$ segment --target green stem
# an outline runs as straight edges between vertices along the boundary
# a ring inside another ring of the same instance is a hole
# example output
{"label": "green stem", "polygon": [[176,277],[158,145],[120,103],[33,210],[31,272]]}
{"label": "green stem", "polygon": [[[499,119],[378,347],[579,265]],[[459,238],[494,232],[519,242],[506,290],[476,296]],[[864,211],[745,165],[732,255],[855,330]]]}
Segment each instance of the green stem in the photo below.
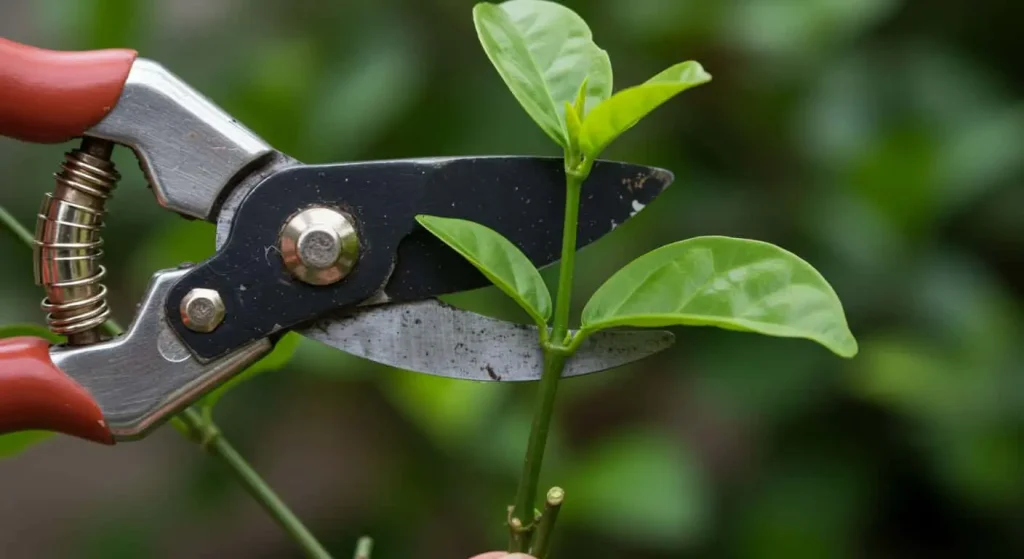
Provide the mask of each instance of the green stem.
{"label": "green stem", "polygon": [[179,419],[197,435],[204,449],[227,465],[238,480],[248,492],[285,531],[307,556],[313,559],[330,559],[330,555],[322,546],[313,535],[228,441],[223,437],[215,424],[206,420],[200,412],[193,408],[188,408],[179,415]]}
{"label": "green stem", "polygon": [[510,552],[529,550],[534,524],[534,503],[558,386],[566,360],[570,356],[563,344],[567,340],[577,234],[577,227],[581,187],[591,166],[584,161],[582,173],[566,165],[566,201],[558,287],[550,342],[542,344],[545,355],[543,371],[523,468],[510,519],[511,541]]}
{"label": "green stem", "polygon": [[531,555],[537,559],[546,559],[549,551],[551,539],[555,524],[565,496],[564,490],[559,487],[552,487],[548,492],[546,496],[545,507],[538,525],[530,550]]}
{"label": "green stem", "polygon": [[371,559],[371,557],[373,546],[373,541],[371,538],[364,536],[357,541],[357,544],[353,559]]}
{"label": "green stem", "polygon": [[540,382],[539,397],[534,415],[522,474],[516,496],[512,517],[522,523],[522,528],[513,531],[514,551],[526,551],[529,547],[534,517],[534,503],[554,405],[558,385],[564,366],[566,356],[561,352],[546,352],[543,375]]}
{"label": "green stem", "polygon": [[0,222],[10,230],[20,240],[31,248],[34,246],[34,236],[26,228],[21,225],[19,221],[4,208],[0,205]]}
{"label": "green stem", "polygon": [[554,313],[552,339],[554,343],[560,345],[564,343],[569,324],[569,315],[571,308],[571,295],[573,283],[573,276],[577,237],[579,205],[582,184],[585,176],[567,169],[566,180],[566,200],[558,284],[556,298],[556,305]]}
{"label": "green stem", "polygon": [[[211,454],[222,460],[247,490],[302,549],[308,557],[318,559],[330,559],[330,555],[325,550],[294,514],[259,476],[246,461],[221,434],[216,424],[194,408],[189,408],[174,418],[173,423],[184,436],[198,443]],[[4,208],[0,205],[0,221],[20,239],[31,247],[34,241],[33,235],[25,228]],[[123,329],[115,320],[108,320],[103,325],[104,330],[113,337],[123,334]]]}

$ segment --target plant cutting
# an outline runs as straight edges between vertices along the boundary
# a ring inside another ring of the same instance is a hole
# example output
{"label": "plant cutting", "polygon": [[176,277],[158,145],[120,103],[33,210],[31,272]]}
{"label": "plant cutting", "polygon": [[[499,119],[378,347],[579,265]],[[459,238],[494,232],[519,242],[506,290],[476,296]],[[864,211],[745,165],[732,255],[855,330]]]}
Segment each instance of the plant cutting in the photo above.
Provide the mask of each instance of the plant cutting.
{"label": "plant cutting", "polygon": [[643,83],[613,93],[613,75],[609,55],[595,43],[587,23],[571,9],[546,0],[510,0],[501,4],[481,3],[473,8],[473,19],[484,52],[523,109],[562,150],[565,202],[557,287],[554,303],[538,270],[514,243],[485,225],[470,220],[423,214],[416,216],[421,225],[462,256],[526,311],[539,328],[537,342],[544,355],[536,406],[518,489],[507,516],[511,552],[526,551],[542,559],[549,554],[552,529],[566,492],[557,487],[547,492],[543,512],[536,510],[537,487],[559,382],[581,344],[598,332],[623,327],[706,326],[817,342],[841,357],[852,358],[859,350],[837,295],[820,273],[800,257],[778,246],[756,240],[715,236],[697,237],[666,245],[641,256],[612,275],[586,302],[577,331],[570,331],[570,312],[581,191],[596,187],[587,181],[600,155],[612,142],[661,105],[686,90],[710,82],[711,76],[697,61],[685,61],[665,69]]}

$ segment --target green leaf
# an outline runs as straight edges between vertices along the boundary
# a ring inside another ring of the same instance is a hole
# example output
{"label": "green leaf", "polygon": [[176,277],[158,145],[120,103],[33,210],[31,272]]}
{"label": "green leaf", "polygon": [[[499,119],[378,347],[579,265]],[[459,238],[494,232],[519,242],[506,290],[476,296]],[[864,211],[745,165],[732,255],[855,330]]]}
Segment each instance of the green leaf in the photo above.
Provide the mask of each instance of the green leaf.
{"label": "green leaf", "polygon": [[551,315],[552,309],[550,294],[542,277],[526,256],[512,243],[493,230],[477,223],[464,220],[423,215],[419,215],[415,218],[425,228],[464,257],[496,286],[514,300],[543,328]]}
{"label": "green leaf", "polygon": [[759,241],[715,236],[690,239],[664,246],[638,258],[615,274],[597,290],[584,309],[581,321],[586,333],[617,326],[658,327],[672,325],[710,326],[782,337],[803,338],[818,342],[840,356],[848,358],[858,353],[857,343],[849,329],[840,300],[826,280],[808,263],[782,248]]}
{"label": "green leaf", "polygon": [[216,389],[206,395],[201,401],[201,406],[208,410],[212,410],[224,395],[235,388],[240,384],[264,372],[280,369],[289,362],[296,350],[301,339],[301,335],[294,333],[288,333],[281,338],[270,353]]}
{"label": "green leaf", "polygon": [[546,134],[565,149],[569,144],[564,118],[564,104],[575,100],[581,83],[587,78],[586,96],[589,103],[598,103],[608,98],[612,90],[612,68],[607,53],[593,42],[591,31],[583,19],[570,9],[555,3],[541,0],[511,0],[501,4],[481,3],[474,6],[473,17],[479,39],[488,57],[518,101]]}
{"label": "green leaf", "polygon": [[[52,436],[52,433],[43,431],[25,431],[0,436],[0,459],[16,455],[33,445]],[[51,343],[61,343],[63,338],[54,334],[45,327],[31,324],[0,325],[0,339],[21,336],[31,336],[44,338]]]}
{"label": "green leaf", "polygon": [[574,107],[567,102],[565,115],[567,132],[569,143],[568,152],[572,154],[579,154],[579,138],[582,127],[580,118]]}
{"label": "green leaf", "polygon": [[578,467],[568,472],[562,484],[566,491],[567,501],[580,506],[564,507],[562,513],[566,521],[635,545],[676,549],[699,538],[708,531],[710,516],[710,501],[705,480],[695,457],[677,442],[663,435],[642,431],[625,431],[605,439],[597,446],[576,460]]}
{"label": "green leaf", "polygon": [[578,89],[576,98],[572,105],[572,107],[576,114],[578,120],[582,121],[586,114],[588,106],[587,105],[587,89],[589,82],[589,77],[583,79],[583,81]]}
{"label": "green leaf", "polygon": [[[567,100],[564,109],[565,122],[568,142],[567,151],[567,156],[580,157],[579,140],[582,128],[582,119],[584,118],[586,110],[586,90],[589,82],[589,78],[584,78],[583,82],[580,84],[575,101],[571,105]],[[577,162],[567,160],[568,164],[575,166]]]}
{"label": "green leaf", "polygon": [[613,141],[636,124],[649,113],[676,95],[690,88],[709,82],[711,77],[698,62],[688,61],[673,66],[656,75],[643,84],[623,90],[596,106],[584,119],[580,140],[581,148],[587,156],[594,159]]}

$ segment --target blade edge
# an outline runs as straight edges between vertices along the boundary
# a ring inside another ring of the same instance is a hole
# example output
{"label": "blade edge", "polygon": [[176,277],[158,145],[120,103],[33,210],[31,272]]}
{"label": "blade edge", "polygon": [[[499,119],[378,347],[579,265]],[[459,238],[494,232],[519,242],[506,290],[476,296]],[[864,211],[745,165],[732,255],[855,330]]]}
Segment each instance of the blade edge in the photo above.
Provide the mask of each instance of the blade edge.
{"label": "blade edge", "polygon": [[[302,335],[350,354],[388,366],[435,376],[478,381],[522,382],[539,380],[543,364],[543,354],[537,342],[537,327],[512,323],[456,308],[433,299],[418,302],[371,308],[351,316],[327,318],[295,330]],[[595,333],[582,344],[563,372],[563,378],[594,373],[629,364],[664,350],[675,342],[671,332],[651,330],[620,331],[612,330]]]}

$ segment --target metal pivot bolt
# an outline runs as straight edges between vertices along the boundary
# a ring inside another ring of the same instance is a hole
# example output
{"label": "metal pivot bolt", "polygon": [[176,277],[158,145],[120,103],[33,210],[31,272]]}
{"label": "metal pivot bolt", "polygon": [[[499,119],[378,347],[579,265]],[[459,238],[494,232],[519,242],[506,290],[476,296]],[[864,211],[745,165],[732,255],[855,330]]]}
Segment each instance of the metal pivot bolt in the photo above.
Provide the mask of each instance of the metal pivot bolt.
{"label": "metal pivot bolt", "polygon": [[212,332],[220,325],[225,316],[225,306],[219,293],[214,289],[194,288],[182,300],[180,306],[182,320],[186,327],[193,331],[204,333]]}
{"label": "metal pivot bolt", "polygon": [[281,252],[286,268],[299,280],[312,285],[328,285],[341,280],[351,272],[359,257],[359,239],[351,218],[342,212],[330,208],[314,207],[302,211],[290,218],[281,232],[280,245]]}

